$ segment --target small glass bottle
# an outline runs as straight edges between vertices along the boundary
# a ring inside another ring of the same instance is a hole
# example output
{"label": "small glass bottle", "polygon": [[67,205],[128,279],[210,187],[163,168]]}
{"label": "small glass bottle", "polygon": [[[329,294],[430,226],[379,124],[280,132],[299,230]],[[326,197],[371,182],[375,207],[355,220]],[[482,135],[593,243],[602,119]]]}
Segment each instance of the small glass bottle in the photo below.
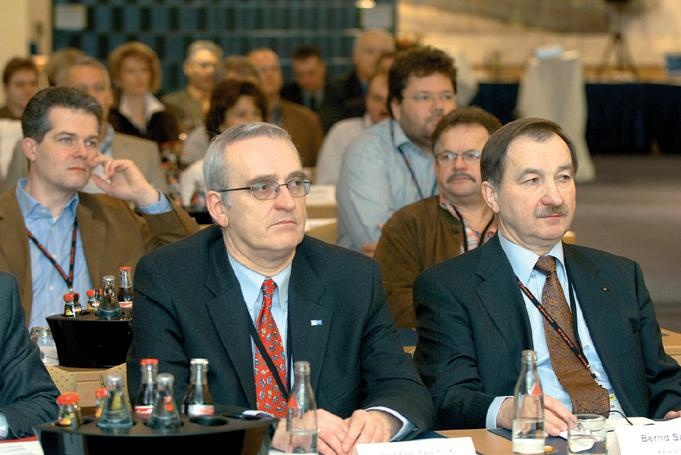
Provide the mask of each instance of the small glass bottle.
{"label": "small glass bottle", "polygon": [[77,429],[82,421],[79,405],[79,394],[75,392],[67,392],[58,396],[56,401],[58,405],[58,418],[55,424],[62,427],[67,427],[71,429]]}
{"label": "small glass bottle", "polygon": [[100,304],[101,304],[103,292],[102,288],[96,288],[95,290],[94,288],[95,294],[95,308],[98,309]]}
{"label": "small glass bottle", "polygon": [[45,365],[58,365],[58,355],[55,342],[48,327],[32,327],[30,333],[31,340],[38,346],[40,353],[40,358]]}
{"label": "small glass bottle", "polygon": [[73,302],[74,312],[76,317],[81,315],[83,309],[79,299],[80,296],[78,292],[73,292]]}
{"label": "small glass bottle", "polygon": [[74,295],[72,292],[68,292],[63,295],[64,305],[64,311],[63,316],[65,317],[72,318],[76,317],[74,306]]}
{"label": "small glass bottle", "polygon": [[306,361],[296,361],[294,367],[295,377],[294,386],[289,397],[286,426],[286,453],[318,453],[317,444],[318,429],[317,425],[316,402],[310,381],[310,364]]}
{"label": "small glass bottle", "polygon": [[135,400],[134,409],[134,415],[137,420],[144,422],[148,420],[152,412],[157,391],[157,383],[158,359],[154,358],[145,358],[140,360],[141,380],[140,387]]}
{"label": "small glass bottle", "polygon": [[120,318],[121,314],[121,308],[120,306],[114,290],[115,277],[112,275],[107,275],[102,277],[103,293],[101,301],[96,313],[96,316],[100,319],[110,320]]}
{"label": "small glass bottle", "polygon": [[133,424],[126,396],[123,390],[122,377],[118,374],[111,374],[106,377],[107,398],[103,408],[101,416],[96,425],[101,428],[113,429],[122,428],[130,428]]}
{"label": "small glass bottle", "polygon": [[95,418],[97,421],[101,418],[108,394],[106,387],[100,387],[95,390]]}
{"label": "small glass bottle", "polygon": [[127,318],[131,317],[133,302],[133,289],[131,271],[132,270],[131,266],[121,266],[119,269],[119,287],[117,296],[121,310],[125,317]]}
{"label": "small glass bottle", "polygon": [[96,298],[95,295],[95,290],[90,288],[87,292],[88,301],[87,302],[87,312],[90,313],[94,314],[98,308],[99,302]]}
{"label": "small glass bottle", "polygon": [[160,373],[157,378],[158,390],[152,413],[147,423],[150,428],[164,430],[171,430],[178,429],[181,425],[181,421],[173,396],[173,386],[174,378],[172,374],[166,373]]}
{"label": "small glass bottle", "polygon": [[537,358],[535,351],[531,350],[523,350],[521,356],[522,361],[520,373],[514,391],[514,411],[512,435],[513,454],[534,455],[544,455],[545,438],[544,433],[544,414],[543,393],[536,364]]}
{"label": "small glass bottle", "polygon": [[211,416],[215,414],[215,408],[213,399],[208,386],[207,377],[207,373],[209,366],[208,359],[196,358],[190,361],[191,370],[190,379],[190,383],[183,401],[183,413],[190,418],[201,416]]}

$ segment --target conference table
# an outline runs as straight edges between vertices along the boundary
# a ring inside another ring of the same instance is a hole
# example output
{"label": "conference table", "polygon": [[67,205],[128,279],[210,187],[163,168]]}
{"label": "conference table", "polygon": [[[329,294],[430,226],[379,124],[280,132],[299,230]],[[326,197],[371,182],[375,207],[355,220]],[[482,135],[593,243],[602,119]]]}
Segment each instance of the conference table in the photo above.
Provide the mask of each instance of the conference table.
{"label": "conference table", "polygon": [[471,437],[475,448],[477,452],[483,455],[491,455],[512,454],[512,444],[510,440],[494,434],[485,429],[468,429],[466,430],[445,430],[436,432],[448,438],[467,437]]}

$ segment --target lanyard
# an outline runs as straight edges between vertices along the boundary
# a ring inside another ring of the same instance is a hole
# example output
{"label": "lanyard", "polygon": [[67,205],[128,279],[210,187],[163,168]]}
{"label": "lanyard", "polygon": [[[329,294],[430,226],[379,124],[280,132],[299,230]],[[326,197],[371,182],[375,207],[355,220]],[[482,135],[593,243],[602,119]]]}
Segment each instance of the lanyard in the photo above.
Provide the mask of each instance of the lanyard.
{"label": "lanyard", "polygon": [[41,244],[29,229],[26,228],[26,230],[28,237],[55,268],[58,272],[65,282],[70,292],[73,288],[76,248],[77,240],[77,218],[74,218],[71,247],[69,261],[69,273],[67,275],[61,266],[57,262],[54,256],[48,251],[46,247]]}
{"label": "lanyard", "polygon": [[[410,174],[412,180],[417,189],[420,199],[424,199],[426,197],[418,181],[414,170],[410,162],[406,156],[402,148],[402,145],[396,145],[395,143],[393,125],[393,120],[390,120],[390,127],[391,141],[393,146],[400,154]],[[430,196],[434,194],[436,187],[436,183],[434,183],[430,193]]]}
{"label": "lanyard", "polygon": [[[467,235],[466,230],[466,226],[463,218],[455,206],[450,204],[454,210],[462,225],[464,230],[463,235],[463,248],[464,252],[467,252],[469,248]],[[479,247],[483,243],[485,236],[487,232],[494,220],[494,214],[488,222],[482,231],[477,245],[474,247]]]}
{"label": "lanyard", "polygon": [[[596,381],[597,378],[590,368],[589,363],[580,347],[572,341],[564,330],[549,313],[544,306],[536,298],[528,288],[516,277],[521,290],[535,306],[540,312],[549,325],[554,329],[572,352]],[[576,320],[576,305],[572,289],[568,279],[568,287],[570,290],[570,301],[573,317],[573,328],[578,344],[579,342]]]}
{"label": "lanyard", "polygon": [[[285,382],[282,378],[271,357],[264,346],[257,332],[257,330],[251,318],[249,316],[249,330],[251,337],[264,360],[268,368],[272,374],[277,384],[283,395],[284,399],[288,401],[289,395],[289,388],[285,386]],[[290,324],[287,322],[286,364],[287,374],[290,379],[291,365],[291,355],[290,342],[291,338],[290,333]]]}

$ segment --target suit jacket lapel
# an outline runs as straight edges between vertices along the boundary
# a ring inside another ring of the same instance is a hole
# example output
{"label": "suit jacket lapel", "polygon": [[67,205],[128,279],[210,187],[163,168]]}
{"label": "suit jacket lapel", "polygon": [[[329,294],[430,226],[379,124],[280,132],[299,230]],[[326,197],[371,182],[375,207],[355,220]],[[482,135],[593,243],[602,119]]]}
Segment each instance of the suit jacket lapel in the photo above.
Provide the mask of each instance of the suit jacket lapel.
{"label": "suit jacket lapel", "polygon": [[29,320],[32,302],[32,278],[28,243],[28,239],[25,232],[25,225],[23,221],[23,216],[17,203],[14,191],[7,191],[0,200],[0,239],[0,251],[4,258],[3,262],[7,264],[10,272],[15,275],[21,287],[22,302],[26,313],[26,323]]}
{"label": "suit jacket lapel", "polygon": [[77,217],[79,232],[81,237],[89,274],[93,286],[97,287],[102,275],[102,261],[105,253],[107,229],[106,223],[96,218],[92,209],[88,204],[88,195],[79,192],[79,202],[77,210]]}
{"label": "suit jacket lapel", "polygon": [[325,288],[308,262],[304,253],[304,246],[299,246],[294,258],[289,286],[288,307],[288,318],[290,326],[290,335],[292,339],[292,354],[293,360],[305,360],[311,363],[311,384],[313,389],[317,389],[319,379],[324,359],[324,355],[332,321],[333,309],[324,305],[322,298],[325,292]]}
{"label": "suit jacket lapel", "polygon": [[238,376],[249,403],[251,410],[256,408],[251,339],[247,324],[250,318],[241,290],[239,283],[229,263],[221,234],[218,241],[209,248],[212,263],[204,284],[211,294],[206,303],[207,310],[212,318],[217,332]]}
{"label": "suit jacket lapel", "polygon": [[[618,319],[612,317],[617,308],[617,301],[615,300],[614,283],[608,283],[600,273],[598,267],[590,260],[581,254],[569,245],[564,245],[564,255],[567,269],[571,283],[575,290],[578,301],[592,340],[604,367],[613,363],[607,360],[616,359],[615,352],[619,343],[612,343],[612,334],[621,333],[621,328],[617,325]],[[613,378],[612,374],[608,370],[608,377]]]}
{"label": "suit jacket lapel", "polygon": [[[490,317],[499,331],[506,345],[511,353],[515,353],[533,346],[530,326],[524,302],[511,266],[499,243],[498,235],[481,247],[480,259],[476,272],[483,280],[476,289],[477,293]],[[522,334],[521,338],[517,334]]]}

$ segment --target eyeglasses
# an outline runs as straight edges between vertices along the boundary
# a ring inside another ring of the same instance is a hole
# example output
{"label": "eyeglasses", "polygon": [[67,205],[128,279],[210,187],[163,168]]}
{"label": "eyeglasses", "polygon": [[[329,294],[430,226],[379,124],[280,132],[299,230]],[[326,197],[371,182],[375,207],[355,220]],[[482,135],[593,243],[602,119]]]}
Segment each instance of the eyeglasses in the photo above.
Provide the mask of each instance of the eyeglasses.
{"label": "eyeglasses", "polygon": [[246,187],[234,188],[219,190],[215,190],[218,192],[225,192],[249,190],[257,200],[270,200],[278,198],[282,186],[286,186],[291,196],[297,198],[303,197],[309,193],[311,181],[310,180],[301,178],[292,178],[281,184],[274,180],[258,182]]}
{"label": "eyeglasses", "polygon": [[421,92],[411,96],[407,97],[420,104],[431,104],[433,101],[438,100],[442,102],[453,102],[455,99],[455,94],[452,92],[445,92],[438,94],[431,93],[427,92]]}
{"label": "eyeglasses", "polygon": [[481,152],[474,150],[470,150],[460,153],[448,151],[445,151],[436,155],[438,162],[442,164],[453,162],[459,157],[461,157],[465,163],[473,163],[479,160],[481,156]]}

